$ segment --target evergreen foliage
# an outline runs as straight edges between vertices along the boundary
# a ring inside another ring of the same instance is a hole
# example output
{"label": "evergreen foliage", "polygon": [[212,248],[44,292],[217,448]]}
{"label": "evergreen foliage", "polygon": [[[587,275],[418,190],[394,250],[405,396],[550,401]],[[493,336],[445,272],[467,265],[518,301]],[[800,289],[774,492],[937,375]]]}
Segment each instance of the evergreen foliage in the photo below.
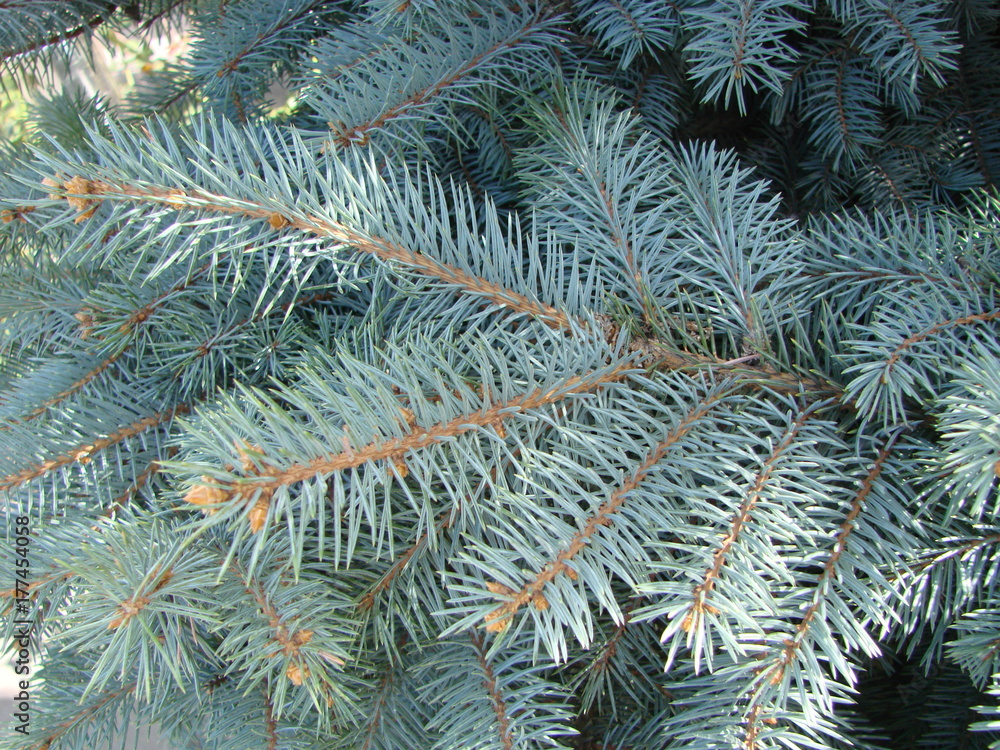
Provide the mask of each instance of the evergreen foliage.
{"label": "evergreen foliage", "polygon": [[[2,543],[6,638],[13,633],[18,517],[30,518],[30,617],[45,657],[28,736],[8,731],[0,747],[59,750],[124,747],[126,726],[158,723],[180,748],[392,749],[1000,748],[1000,340],[1000,57],[997,6],[984,0],[590,0],[553,4],[496,0],[140,0],[130,3],[11,0],[0,3],[1,67],[24,86],[75,43],[110,28],[145,32],[185,22],[194,40],[186,59],[147,80],[117,112],[69,91],[36,101],[30,141],[1,148],[0,473],[8,532]],[[270,113],[265,93],[280,80],[297,94],[289,111]]]}

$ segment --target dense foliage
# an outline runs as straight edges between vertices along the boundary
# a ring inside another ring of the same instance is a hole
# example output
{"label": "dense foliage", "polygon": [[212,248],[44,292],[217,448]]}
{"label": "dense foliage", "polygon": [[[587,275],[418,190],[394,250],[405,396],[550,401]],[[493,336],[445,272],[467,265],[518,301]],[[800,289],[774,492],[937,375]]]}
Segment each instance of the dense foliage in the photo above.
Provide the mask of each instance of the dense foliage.
{"label": "dense foliage", "polygon": [[[186,57],[149,75],[117,109],[73,90],[34,94],[28,140],[0,148],[0,422],[0,488],[5,496],[6,636],[27,617],[45,686],[33,672],[30,733],[6,732],[0,747],[56,750],[124,747],[126,727],[159,724],[180,748],[364,749],[961,748],[1000,746],[1000,502],[1000,249],[1000,50],[996,4],[979,0],[586,0],[548,5],[510,0],[134,0],[7,0],[0,3],[0,70],[27,91],[79,43],[118,29],[144,35],[172,25],[192,34]],[[277,83],[294,93],[289,106],[274,111],[268,95]]]}

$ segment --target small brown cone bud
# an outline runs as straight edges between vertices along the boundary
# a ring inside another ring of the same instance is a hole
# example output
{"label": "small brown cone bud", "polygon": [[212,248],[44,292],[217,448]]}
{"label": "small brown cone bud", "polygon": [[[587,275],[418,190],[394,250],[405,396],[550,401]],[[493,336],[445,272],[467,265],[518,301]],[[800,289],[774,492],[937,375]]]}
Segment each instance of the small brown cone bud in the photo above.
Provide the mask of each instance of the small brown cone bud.
{"label": "small brown cone bud", "polygon": [[249,513],[250,527],[253,533],[257,533],[262,530],[266,522],[271,499],[266,495],[261,495],[254,504]]}
{"label": "small brown cone bud", "polygon": [[120,604],[117,608],[118,616],[109,623],[108,629],[116,629],[126,622],[132,617],[138,614],[150,601],[148,597],[142,596],[132,597]]}
{"label": "small brown cone bud", "polygon": [[31,206],[24,206],[11,209],[5,209],[0,212],[0,218],[5,223],[9,223],[16,220],[25,223],[27,222],[25,214],[30,213],[36,209]]}
{"label": "small brown cone bud", "polygon": [[[41,184],[45,187],[57,189],[61,187],[61,183],[54,179],[47,177],[42,179]],[[62,196],[58,194],[54,193],[50,193],[48,197],[53,200],[60,199]]]}
{"label": "small brown cone bud", "polygon": [[[204,506],[216,505],[223,502],[228,499],[229,493],[222,488],[209,486],[208,484],[203,484],[192,487],[185,495],[184,501],[195,505]],[[211,482],[211,478],[203,476],[203,480],[207,482]]]}
{"label": "small brown cone bud", "polygon": [[98,205],[93,205],[88,209],[83,211],[74,219],[74,223],[78,224],[92,217],[96,211]]}
{"label": "small brown cone bud", "polygon": [[501,583],[491,581],[487,581],[486,584],[487,589],[492,593],[500,597],[509,598],[514,596],[516,592],[512,589]]}
{"label": "small brown cone bud", "polygon": [[[173,572],[171,568],[168,568],[163,574],[159,576],[151,592],[154,593],[158,591],[170,582],[173,577]],[[154,573],[154,575],[158,572],[158,568]]]}
{"label": "small brown cone bud", "polygon": [[80,324],[80,339],[87,339],[95,323],[92,309],[85,307],[75,314],[74,318],[78,320]]}
{"label": "small brown cone bud", "polygon": [[485,629],[489,632],[493,632],[497,633],[505,631],[511,623],[512,617],[509,615],[504,617],[488,622]]}
{"label": "small brown cone bud", "polygon": [[83,213],[75,219],[75,223],[78,223],[93,215],[96,209],[95,200],[79,196],[93,193],[93,185],[90,180],[79,176],[75,176],[61,185],[67,193],[76,194],[66,196],[67,203],[72,207]]}
{"label": "small brown cone bud", "polygon": [[241,459],[242,469],[245,475],[260,474],[254,463],[250,453],[255,453],[259,455],[263,455],[263,450],[259,445],[253,444],[243,441],[243,445],[235,444],[236,449]]}
{"label": "small brown cone bud", "polygon": [[304,680],[310,676],[310,671],[307,665],[291,662],[286,669],[286,676],[295,686],[301,686]]}

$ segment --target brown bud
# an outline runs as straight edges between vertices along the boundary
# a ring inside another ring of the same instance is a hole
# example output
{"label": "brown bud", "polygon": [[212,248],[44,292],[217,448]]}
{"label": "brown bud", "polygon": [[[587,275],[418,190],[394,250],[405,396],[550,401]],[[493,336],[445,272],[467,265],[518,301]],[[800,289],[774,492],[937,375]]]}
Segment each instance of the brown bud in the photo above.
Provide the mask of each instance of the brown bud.
{"label": "brown bud", "polygon": [[295,686],[301,686],[304,680],[310,676],[310,671],[307,665],[291,662],[286,669],[286,676]]}
{"label": "brown bud", "polygon": [[510,625],[512,618],[510,615],[505,616],[488,622],[485,629],[489,632],[497,632],[497,633],[505,631]]}
{"label": "brown bud", "polygon": [[253,533],[257,533],[262,530],[266,522],[270,503],[270,497],[266,494],[261,494],[254,504],[249,513],[250,527]]}
{"label": "brown bud", "polygon": [[[61,183],[54,179],[46,177],[42,179],[41,184],[46,187],[51,188],[55,188],[57,189],[61,187]],[[48,197],[53,200],[62,198],[62,196],[58,194],[54,193],[50,193]]]}
{"label": "brown bud", "polygon": [[242,447],[238,442],[234,444],[241,459],[242,469],[245,474],[259,474],[254,463],[250,453],[255,453],[262,456],[263,450],[259,445],[253,444],[243,441]]}
{"label": "brown bud", "polygon": [[114,618],[108,625],[108,629],[116,629],[126,622],[132,617],[138,614],[145,606],[149,604],[149,598],[144,596],[133,596],[117,606],[118,617]]}
{"label": "brown bud", "polygon": [[[92,217],[96,211],[97,207],[96,203],[86,210],[82,210],[74,219],[74,223],[78,224]],[[88,200],[87,203],[89,204],[93,202]]]}
{"label": "brown bud", "polygon": [[87,339],[94,326],[95,322],[92,309],[88,307],[83,307],[78,313],[74,314],[74,318],[78,320],[80,324],[80,339]]}
{"label": "brown bud", "polygon": [[[168,568],[163,574],[159,576],[156,583],[151,591],[152,594],[158,591],[166,585],[172,580],[173,574],[172,569]],[[154,578],[158,572],[158,568],[154,573]]]}
{"label": "brown bud", "polygon": [[356,455],[350,442],[348,435],[349,429],[347,425],[344,425],[344,433],[341,438],[341,444],[343,448],[343,453],[352,461],[355,459]]}
{"label": "brown bud", "polygon": [[486,584],[487,589],[492,593],[500,597],[509,598],[514,596],[516,592],[512,589],[503,584],[492,581],[487,581]]}
{"label": "brown bud", "polygon": [[171,189],[167,191],[168,199],[165,201],[166,205],[176,208],[185,208],[188,204],[183,199],[187,197],[186,193],[184,191],[177,189]]}
{"label": "brown bud", "polygon": [[23,206],[10,209],[5,209],[0,212],[0,218],[5,223],[9,223],[15,220],[26,223],[25,214],[33,212],[36,209],[32,206]]}
{"label": "brown bud", "polygon": [[93,193],[93,183],[89,180],[80,176],[75,176],[63,183],[62,187],[68,193],[74,194],[66,196],[67,203],[72,207],[83,213],[75,219],[76,224],[92,216],[96,208],[94,199],[79,197],[82,195],[87,195]]}
{"label": "brown bud", "polygon": [[[218,504],[223,502],[228,499],[229,493],[222,488],[209,486],[208,484],[202,484],[193,486],[186,494],[183,499],[187,502],[195,505],[206,506]],[[206,483],[211,481],[210,477],[202,476],[203,479]]]}
{"label": "brown bud", "polygon": [[393,466],[400,479],[406,478],[409,473],[409,469],[404,457],[404,454],[400,453],[393,456],[392,459]]}

